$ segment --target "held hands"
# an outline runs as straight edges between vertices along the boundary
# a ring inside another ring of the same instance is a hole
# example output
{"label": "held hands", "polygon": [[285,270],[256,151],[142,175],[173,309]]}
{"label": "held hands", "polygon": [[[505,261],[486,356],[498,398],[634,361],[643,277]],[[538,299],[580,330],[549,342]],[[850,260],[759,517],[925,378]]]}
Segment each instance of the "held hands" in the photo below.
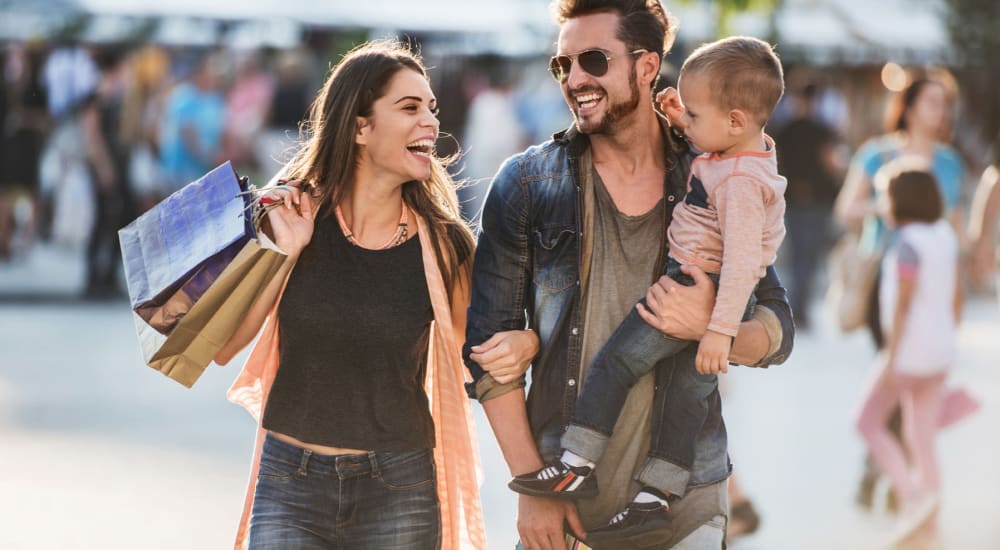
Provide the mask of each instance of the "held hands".
{"label": "held hands", "polygon": [[578,515],[575,504],[571,501],[522,495],[518,496],[518,513],[517,526],[519,535],[526,550],[564,550],[566,546],[564,534],[564,524],[568,524],[574,535],[583,541],[585,533]]}
{"label": "held hands", "polygon": [[672,87],[667,87],[656,95],[656,101],[659,105],[661,110],[669,121],[671,126],[681,130],[686,129],[686,123],[684,117],[685,109],[680,99],[678,91]]}
{"label": "held hands", "polygon": [[732,340],[731,336],[709,330],[700,341],[696,358],[696,370],[703,375],[724,373],[728,373],[728,361]]}
{"label": "held hands", "polygon": [[310,242],[314,226],[314,220],[316,213],[310,193],[302,191],[303,182],[299,180],[293,180],[284,185],[273,186],[261,198],[261,202],[282,202],[281,206],[270,209],[267,213],[267,221],[270,227],[269,233],[273,238],[276,245],[288,254],[290,258],[296,259],[304,248]]}
{"label": "held hands", "polygon": [[472,353],[469,358],[475,361],[499,383],[504,384],[514,381],[526,372],[531,362],[540,350],[540,344],[537,334],[531,330],[516,330],[499,332],[480,345],[471,347]]}
{"label": "held hands", "polygon": [[664,275],[648,289],[646,296],[646,306],[641,303],[636,306],[639,314],[648,324],[668,335],[685,340],[699,341],[706,333],[715,300],[714,285],[705,272],[696,266],[684,265],[680,270],[694,279],[695,285],[690,287],[684,286]]}

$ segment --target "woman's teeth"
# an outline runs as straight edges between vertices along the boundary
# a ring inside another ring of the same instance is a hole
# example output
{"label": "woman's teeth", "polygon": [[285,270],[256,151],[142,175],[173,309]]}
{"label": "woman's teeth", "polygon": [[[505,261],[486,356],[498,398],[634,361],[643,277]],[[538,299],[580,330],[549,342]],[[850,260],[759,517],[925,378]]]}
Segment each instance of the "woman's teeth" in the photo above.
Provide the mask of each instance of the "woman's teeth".
{"label": "woman's teeth", "polygon": [[432,150],[433,152],[434,141],[427,139],[426,139],[413,142],[407,145],[407,148],[416,155],[424,157],[430,157]]}

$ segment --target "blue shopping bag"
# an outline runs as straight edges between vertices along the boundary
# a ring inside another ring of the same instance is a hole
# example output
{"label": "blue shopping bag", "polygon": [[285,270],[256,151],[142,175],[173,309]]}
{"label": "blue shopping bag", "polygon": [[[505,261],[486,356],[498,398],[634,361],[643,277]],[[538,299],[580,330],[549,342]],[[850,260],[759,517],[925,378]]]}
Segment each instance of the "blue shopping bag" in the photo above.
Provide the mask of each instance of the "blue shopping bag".
{"label": "blue shopping bag", "polygon": [[226,162],[200,178],[167,197],[150,210],[119,231],[125,273],[132,310],[159,334],[168,335],[247,243],[256,236],[251,217],[251,199],[246,178],[240,179],[230,163]]}

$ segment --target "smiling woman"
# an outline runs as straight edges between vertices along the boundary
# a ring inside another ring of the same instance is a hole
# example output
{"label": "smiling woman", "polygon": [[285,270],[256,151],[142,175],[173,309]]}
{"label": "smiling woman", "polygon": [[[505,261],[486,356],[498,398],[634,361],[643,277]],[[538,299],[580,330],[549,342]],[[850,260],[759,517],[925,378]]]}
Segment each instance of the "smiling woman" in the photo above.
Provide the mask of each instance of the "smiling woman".
{"label": "smiling woman", "polygon": [[260,422],[254,467],[236,548],[384,548],[389,549],[486,548],[476,478],[478,459],[459,348],[464,334],[473,244],[470,231],[460,219],[454,185],[433,147],[438,136],[437,103],[420,58],[397,42],[371,42],[354,49],[337,64],[312,106],[303,144],[266,196],[285,205],[268,211],[268,231],[289,259],[216,360],[223,364],[261,332],[253,352],[230,391],[229,399],[246,407]]}

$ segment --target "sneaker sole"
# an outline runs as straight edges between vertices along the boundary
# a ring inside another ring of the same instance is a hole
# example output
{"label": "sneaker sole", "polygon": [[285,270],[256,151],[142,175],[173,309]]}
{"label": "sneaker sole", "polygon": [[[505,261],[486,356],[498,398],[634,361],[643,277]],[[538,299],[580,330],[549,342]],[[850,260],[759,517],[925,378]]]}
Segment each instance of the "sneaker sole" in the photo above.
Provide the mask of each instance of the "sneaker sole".
{"label": "sneaker sole", "polygon": [[573,500],[596,497],[599,492],[595,483],[591,489],[581,489],[568,492],[556,492],[543,490],[539,490],[517,484],[517,481],[512,481],[507,484],[510,489],[518,493],[530,496],[561,499],[566,500]]}

